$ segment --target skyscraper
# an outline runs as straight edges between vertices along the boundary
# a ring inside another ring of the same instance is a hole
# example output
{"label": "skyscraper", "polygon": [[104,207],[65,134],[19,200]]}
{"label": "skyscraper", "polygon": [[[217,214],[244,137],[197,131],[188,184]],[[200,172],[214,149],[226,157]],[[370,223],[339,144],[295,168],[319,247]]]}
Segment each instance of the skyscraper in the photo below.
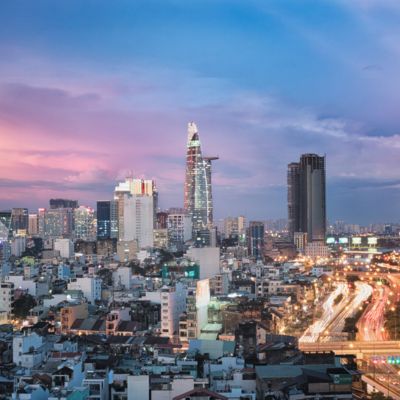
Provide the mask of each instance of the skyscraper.
{"label": "skyscraper", "polygon": [[19,233],[17,232],[19,231],[23,231],[27,232],[28,228],[29,220],[29,213],[27,208],[14,208],[12,209],[11,220],[11,226],[14,233],[15,234]]}
{"label": "skyscraper", "polygon": [[97,201],[97,239],[111,239],[118,238],[118,205],[116,200],[109,201]]}
{"label": "skyscraper", "polygon": [[95,240],[96,236],[96,223],[94,210],[90,207],[83,206],[79,206],[73,210],[74,220],[74,239],[80,239],[88,241]]}
{"label": "skyscraper", "polygon": [[300,225],[300,163],[290,163],[288,166],[287,176],[288,194],[288,228],[291,239],[293,240],[295,232],[301,232]]}
{"label": "skyscraper", "polygon": [[264,241],[265,227],[263,222],[255,221],[250,221],[248,231],[248,243],[249,255],[257,259],[261,259],[263,254],[264,245]]}
{"label": "skyscraper", "polygon": [[217,157],[203,157],[202,154],[199,135],[197,127],[193,121],[188,124],[188,135],[186,161],[186,172],[184,194],[184,208],[188,213],[192,221],[192,225],[193,233],[192,237],[195,241],[196,245],[209,245],[210,231],[213,224],[213,212],[211,170],[211,161],[219,158]]}
{"label": "skyscraper", "polygon": [[318,241],[324,241],[326,230],[326,197],[325,193],[326,189],[325,179],[325,156],[319,156],[315,154],[303,154],[300,159],[300,163],[292,163],[288,165],[288,208],[289,230],[292,239],[295,232],[300,232],[307,233],[307,238],[309,242]]}
{"label": "skyscraper", "polygon": [[0,211],[0,241],[3,241],[8,239],[12,234],[11,215],[11,211]]}
{"label": "skyscraper", "polygon": [[125,181],[121,182],[116,186],[114,194],[114,198],[117,202],[118,214],[118,235],[120,239],[125,236],[124,229],[124,201],[126,194],[136,196],[144,196],[152,198],[152,202],[153,212],[152,221],[153,229],[156,225],[156,213],[158,205],[158,193],[155,182],[154,180],[138,179],[130,177],[126,177]]}

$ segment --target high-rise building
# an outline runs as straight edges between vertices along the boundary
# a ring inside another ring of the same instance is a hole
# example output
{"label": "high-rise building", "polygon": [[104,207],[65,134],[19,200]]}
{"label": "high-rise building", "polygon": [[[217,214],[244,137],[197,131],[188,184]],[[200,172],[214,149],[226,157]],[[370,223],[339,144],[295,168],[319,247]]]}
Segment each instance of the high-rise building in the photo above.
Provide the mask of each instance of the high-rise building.
{"label": "high-rise building", "polygon": [[6,240],[10,237],[12,233],[11,222],[11,211],[0,211],[0,241],[2,241]]}
{"label": "high-rise building", "polygon": [[124,200],[126,194],[135,196],[136,195],[146,197],[151,197],[152,199],[153,214],[152,215],[152,223],[153,229],[156,225],[156,213],[158,205],[158,193],[155,182],[154,180],[138,179],[127,177],[124,182],[121,182],[116,186],[114,194],[114,198],[117,202],[118,212],[118,236],[120,240],[125,236],[124,229]]}
{"label": "high-rise building", "polygon": [[237,237],[241,235],[245,234],[246,224],[246,220],[244,216],[241,216],[237,217],[228,217],[224,219],[223,229],[224,231],[225,237]]}
{"label": "high-rise building", "polygon": [[295,232],[300,232],[300,163],[290,163],[288,166],[287,176],[288,194],[288,229],[292,240]]}
{"label": "high-rise building", "polygon": [[97,239],[111,239],[118,238],[118,205],[116,200],[109,201],[97,201]]}
{"label": "high-rise building", "polygon": [[207,245],[207,237],[209,241],[210,234],[209,231],[213,225],[212,180],[211,182],[212,173],[211,169],[212,161],[218,159],[218,157],[203,157],[202,154],[200,140],[198,130],[196,124],[192,122],[188,124],[188,135],[186,161],[186,172],[184,194],[184,206],[192,220],[192,226],[193,232],[192,236],[195,241],[195,245],[199,244],[200,246]]}
{"label": "high-rise building", "polygon": [[263,222],[255,221],[250,221],[248,231],[248,243],[249,255],[257,259],[262,258],[264,245],[264,240],[265,228]]}
{"label": "high-rise building", "polygon": [[325,156],[319,156],[315,154],[303,154],[299,163],[292,163],[288,165],[288,212],[289,232],[292,238],[294,238],[294,232],[300,232],[307,233],[307,238],[308,242],[319,241],[324,241],[326,232],[326,213],[325,174]]}
{"label": "high-rise building", "polygon": [[172,250],[179,251],[183,250],[184,244],[191,239],[192,235],[192,221],[189,215],[186,210],[179,208],[172,208],[168,210],[167,224],[168,236],[168,241],[169,245]]}
{"label": "high-rise building", "polygon": [[74,218],[74,239],[81,239],[86,241],[90,241],[95,240],[96,236],[96,223],[94,209],[90,207],[83,206],[79,206],[73,210]]}
{"label": "high-rise building", "polygon": [[156,228],[159,229],[167,229],[168,214],[167,212],[159,211],[161,212],[157,212],[156,217],[157,220],[156,224]]}
{"label": "high-rise building", "polygon": [[39,233],[38,214],[29,214],[28,227],[28,234],[32,236],[35,236],[39,234]]}
{"label": "high-rise building", "polygon": [[122,229],[123,234],[119,236],[119,240],[127,242],[132,241],[136,241],[139,249],[153,246],[153,218],[154,214],[153,203],[153,197],[144,195],[135,195],[125,194],[121,199],[124,205],[123,212],[123,221],[119,225]]}
{"label": "high-rise building", "polygon": [[29,220],[29,213],[27,208],[13,208],[11,212],[11,227],[14,233],[14,234],[18,234],[18,231],[23,231],[27,232],[28,228]]}
{"label": "high-rise building", "polygon": [[78,202],[77,200],[61,199],[50,199],[49,205],[50,203],[50,209],[67,208],[71,208],[73,209],[78,207]]}
{"label": "high-rise building", "polygon": [[60,208],[47,210],[41,207],[38,211],[38,225],[39,235],[43,238],[68,238],[72,236],[73,228],[73,209],[69,208]]}

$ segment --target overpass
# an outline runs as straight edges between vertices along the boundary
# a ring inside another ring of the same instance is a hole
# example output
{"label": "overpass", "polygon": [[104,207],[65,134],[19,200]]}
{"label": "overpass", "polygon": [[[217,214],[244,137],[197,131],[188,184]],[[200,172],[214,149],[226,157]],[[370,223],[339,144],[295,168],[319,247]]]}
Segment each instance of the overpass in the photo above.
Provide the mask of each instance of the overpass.
{"label": "overpass", "polygon": [[334,341],[332,342],[317,342],[313,343],[309,342],[299,342],[299,349],[308,352],[320,352],[324,351],[326,352],[333,351],[338,355],[353,354],[357,356],[357,358],[361,359],[365,356],[371,356],[375,355],[390,356],[388,355],[400,356],[400,341]]}

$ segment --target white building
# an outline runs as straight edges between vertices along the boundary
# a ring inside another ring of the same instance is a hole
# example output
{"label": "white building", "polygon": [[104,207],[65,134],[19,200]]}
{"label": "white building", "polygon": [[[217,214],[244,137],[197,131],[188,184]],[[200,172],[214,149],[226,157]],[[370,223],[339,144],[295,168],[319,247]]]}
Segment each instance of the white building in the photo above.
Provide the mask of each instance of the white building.
{"label": "white building", "polygon": [[137,399],[146,400],[150,400],[150,382],[149,375],[128,375],[128,400],[139,400]]}
{"label": "white building", "polygon": [[170,287],[164,286],[161,290],[161,335],[166,336],[171,338],[175,335],[178,335],[179,329],[179,317],[186,309],[186,301],[187,289],[182,285],[184,284],[178,282],[174,287]]}
{"label": "white building", "polygon": [[1,321],[5,322],[9,321],[11,319],[12,309],[12,304],[14,300],[14,284],[11,282],[1,282],[0,285],[0,314],[6,316],[6,321]]}
{"label": "white building", "polygon": [[199,264],[200,268],[200,279],[211,278],[220,273],[220,268],[219,264],[220,260],[220,247],[203,247],[201,248],[191,248],[187,251],[186,255],[193,261]]}
{"label": "white building", "polygon": [[44,358],[44,350],[43,341],[42,337],[33,332],[29,334],[27,333],[13,336],[13,361],[17,366],[21,366],[27,368],[33,368],[37,366],[41,363]]}
{"label": "white building", "polygon": [[208,307],[210,300],[210,288],[209,279],[196,281],[196,286],[188,289],[186,305],[186,321],[181,320],[179,330],[180,340],[185,341],[198,338],[202,329],[208,324]]}
{"label": "white building", "polygon": [[318,258],[328,258],[330,255],[330,251],[328,247],[321,241],[315,241],[307,244],[305,248],[305,256],[315,259]]}
{"label": "white building", "polygon": [[[128,241],[132,239],[126,239],[125,228],[125,200],[131,196],[151,198],[152,208],[152,227],[155,228],[156,216],[156,212],[158,205],[158,194],[155,182],[154,180],[140,179],[136,179],[132,177],[127,177],[124,182],[121,182],[116,186],[114,194],[114,199],[117,200],[118,216],[118,230],[119,240]],[[147,247],[146,243],[143,244],[139,243],[139,247]]]}
{"label": "white building", "polygon": [[123,224],[123,237],[120,237],[120,240],[127,241],[132,241],[136,240],[139,248],[153,247],[153,222],[154,218],[153,197],[138,195],[124,195]]}
{"label": "white building", "polygon": [[83,294],[86,298],[89,303],[94,304],[96,300],[101,300],[101,279],[97,277],[79,277],[74,279],[68,283],[68,290],[81,290]]}
{"label": "white building", "polygon": [[68,259],[74,256],[74,247],[73,242],[69,239],[55,239],[54,244],[54,250],[56,250],[60,252],[60,257],[67,259]]}

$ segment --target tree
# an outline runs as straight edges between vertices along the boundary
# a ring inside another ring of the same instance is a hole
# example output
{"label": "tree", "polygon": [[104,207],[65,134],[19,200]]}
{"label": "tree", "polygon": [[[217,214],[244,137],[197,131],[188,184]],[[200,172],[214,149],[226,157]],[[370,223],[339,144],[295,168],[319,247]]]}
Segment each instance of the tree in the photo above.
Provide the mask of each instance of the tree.
{"label": "tree", "polygon": [[29,313],[29,312],[36,304],[34,297],[28,294],[27,294],[20,297],[16,300],[14,301],[13,306],[13,313],[15,317],[23,319],[27,317]]}

